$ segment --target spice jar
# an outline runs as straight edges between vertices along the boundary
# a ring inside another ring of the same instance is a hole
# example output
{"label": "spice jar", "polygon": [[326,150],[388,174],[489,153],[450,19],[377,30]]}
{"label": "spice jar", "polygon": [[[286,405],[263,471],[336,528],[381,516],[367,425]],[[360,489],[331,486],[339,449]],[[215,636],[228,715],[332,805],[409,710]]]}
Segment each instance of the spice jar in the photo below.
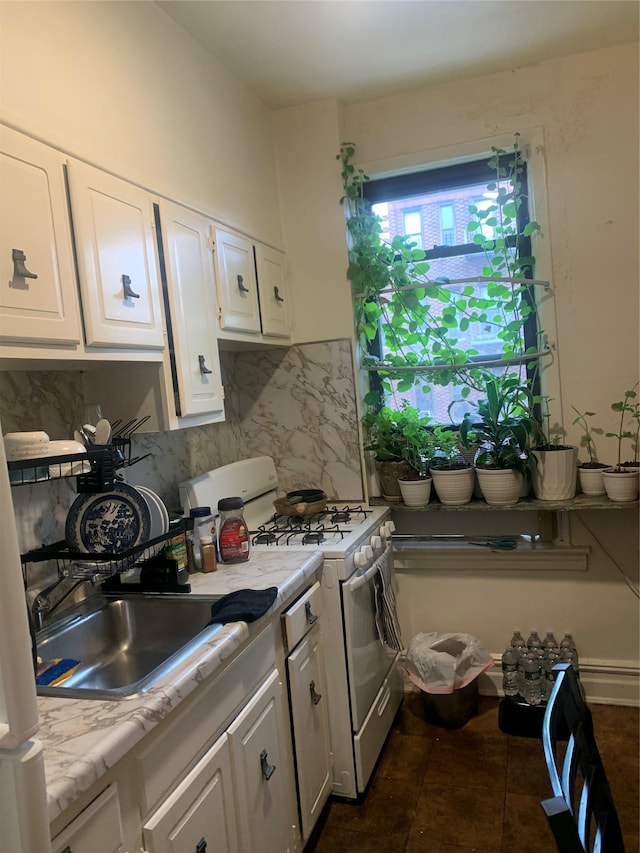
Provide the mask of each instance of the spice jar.
{"label": "spice jar", "polygon": [[194,527],[193,532],[194,555],[196,567],[201,570],[201,537],[211,535],[211,531],[214,520],[209,506],[195,507],[190,510],[190,516],[193,520]]}
{"label": "spice jar", "polygon": [[203,534],[200,539],[201,571],[205,573],[213,572],[217,569],[215,553],[212,536]]}
{"label": "spice jar", "polygon": [[168,538],[164,547],[164,554],[166,558],[175,561],[177,571],[180,572],[188,568],[188,556],[186,546],[186,537],[182,517],[175,513],[170,515],[169,528],[170,537]]}
{"label": "spice jar", "polygon": [[245,522],[243,510],[244,506],[242,498],[236,497],[222,498],[218,503],[219,518],[218,541],[218,547],[221,563],[236,563],[248,560],[250,547],[248,530]]}

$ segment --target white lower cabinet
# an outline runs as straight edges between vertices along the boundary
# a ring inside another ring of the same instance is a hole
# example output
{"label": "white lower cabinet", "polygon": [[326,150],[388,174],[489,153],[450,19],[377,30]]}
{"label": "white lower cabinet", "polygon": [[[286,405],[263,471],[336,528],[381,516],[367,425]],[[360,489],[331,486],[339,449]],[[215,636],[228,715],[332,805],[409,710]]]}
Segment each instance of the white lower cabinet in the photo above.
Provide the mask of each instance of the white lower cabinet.
{"label": "white lower cabinet", "polygon": [[229,739],[226,734],[219,738],[213,746],[154,814],[143,825],[143,839],[147,853],[237,853],[239,847],[237,818],[234,802]]}
{"label": "white lower cabinet", "polygon": [[319,623],[316,623],[304,639],[287,659],[291,709],[302,833],[304,840],[308,839],[329,796],[332,786],[332,761],[324,670],[324,664]]}
{"label": "white lower cabinet", "polygon": [[240,843],[238,850],[242,853],[287,853],[297,848],[297,822],[291,774],[293,769],[289,759],[290,751],[286,749],[283,716],[283,698],[278,673],[273,671],[258,692],[227,730],[230,741],[237,810],[241,817],[239,828]]}
{"label": "white lower cabinet", "polygon": [[120,853],[124,851],[122,825],[119,806],[117,786],[115,784],[110,786],[89,805],[59,834],[52,841],[52,853]]}

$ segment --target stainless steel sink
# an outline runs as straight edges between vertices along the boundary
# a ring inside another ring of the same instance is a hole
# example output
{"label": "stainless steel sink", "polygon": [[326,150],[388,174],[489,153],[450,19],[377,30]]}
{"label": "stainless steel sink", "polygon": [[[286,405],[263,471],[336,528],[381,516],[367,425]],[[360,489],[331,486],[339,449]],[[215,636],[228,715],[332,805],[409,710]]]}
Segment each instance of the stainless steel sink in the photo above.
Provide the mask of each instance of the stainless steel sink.
{"label": "stainless steel sink", "polygon": [[60,658],[78,660],[79,664],[74,673],[59,686],[37,686],[37,695],[82,698],[121,698],[147,689],[168,673],[191,652],[220,629],[221,624],[207,625],[211,617],[211,605],[217,598],[191,598],[184,595],[132,596],[110,596],[96,595],[83,602],[57,623],[36,634],[38,656],[45,661]]}

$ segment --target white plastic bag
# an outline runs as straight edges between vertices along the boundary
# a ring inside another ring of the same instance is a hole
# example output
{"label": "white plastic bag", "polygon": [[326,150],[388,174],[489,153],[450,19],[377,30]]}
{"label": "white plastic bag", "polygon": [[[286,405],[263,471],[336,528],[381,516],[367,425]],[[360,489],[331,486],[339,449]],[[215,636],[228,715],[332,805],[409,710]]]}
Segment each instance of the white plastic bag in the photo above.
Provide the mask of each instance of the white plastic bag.
{"label": "white plastic bag", "polygon": [[424,692],[436,694],[447,694],[464,687],[479,675],[494,665],[492,657],[475,636],[469,634],[455,633],[444,634],[432,632],[418,634],[412,640],[406,654],[406,671],[412,682]]}

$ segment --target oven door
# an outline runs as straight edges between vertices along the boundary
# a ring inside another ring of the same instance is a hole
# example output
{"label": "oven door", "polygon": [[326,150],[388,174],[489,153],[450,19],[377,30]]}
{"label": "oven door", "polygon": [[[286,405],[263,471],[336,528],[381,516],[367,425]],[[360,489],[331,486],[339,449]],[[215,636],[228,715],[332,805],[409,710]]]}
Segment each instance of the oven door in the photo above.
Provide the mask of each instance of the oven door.
{"label": "oven door", "polygon": [[[347,581],[342,584],[342,599],[351,711],[353,732],[358,732],[386,676],[398,653],[382,643],[379,637],[376,625],[374,586],[377,569],[374,563],[361,574],[354,575]],[[385,552],[389,560],[393,560],[389,546]]]}

